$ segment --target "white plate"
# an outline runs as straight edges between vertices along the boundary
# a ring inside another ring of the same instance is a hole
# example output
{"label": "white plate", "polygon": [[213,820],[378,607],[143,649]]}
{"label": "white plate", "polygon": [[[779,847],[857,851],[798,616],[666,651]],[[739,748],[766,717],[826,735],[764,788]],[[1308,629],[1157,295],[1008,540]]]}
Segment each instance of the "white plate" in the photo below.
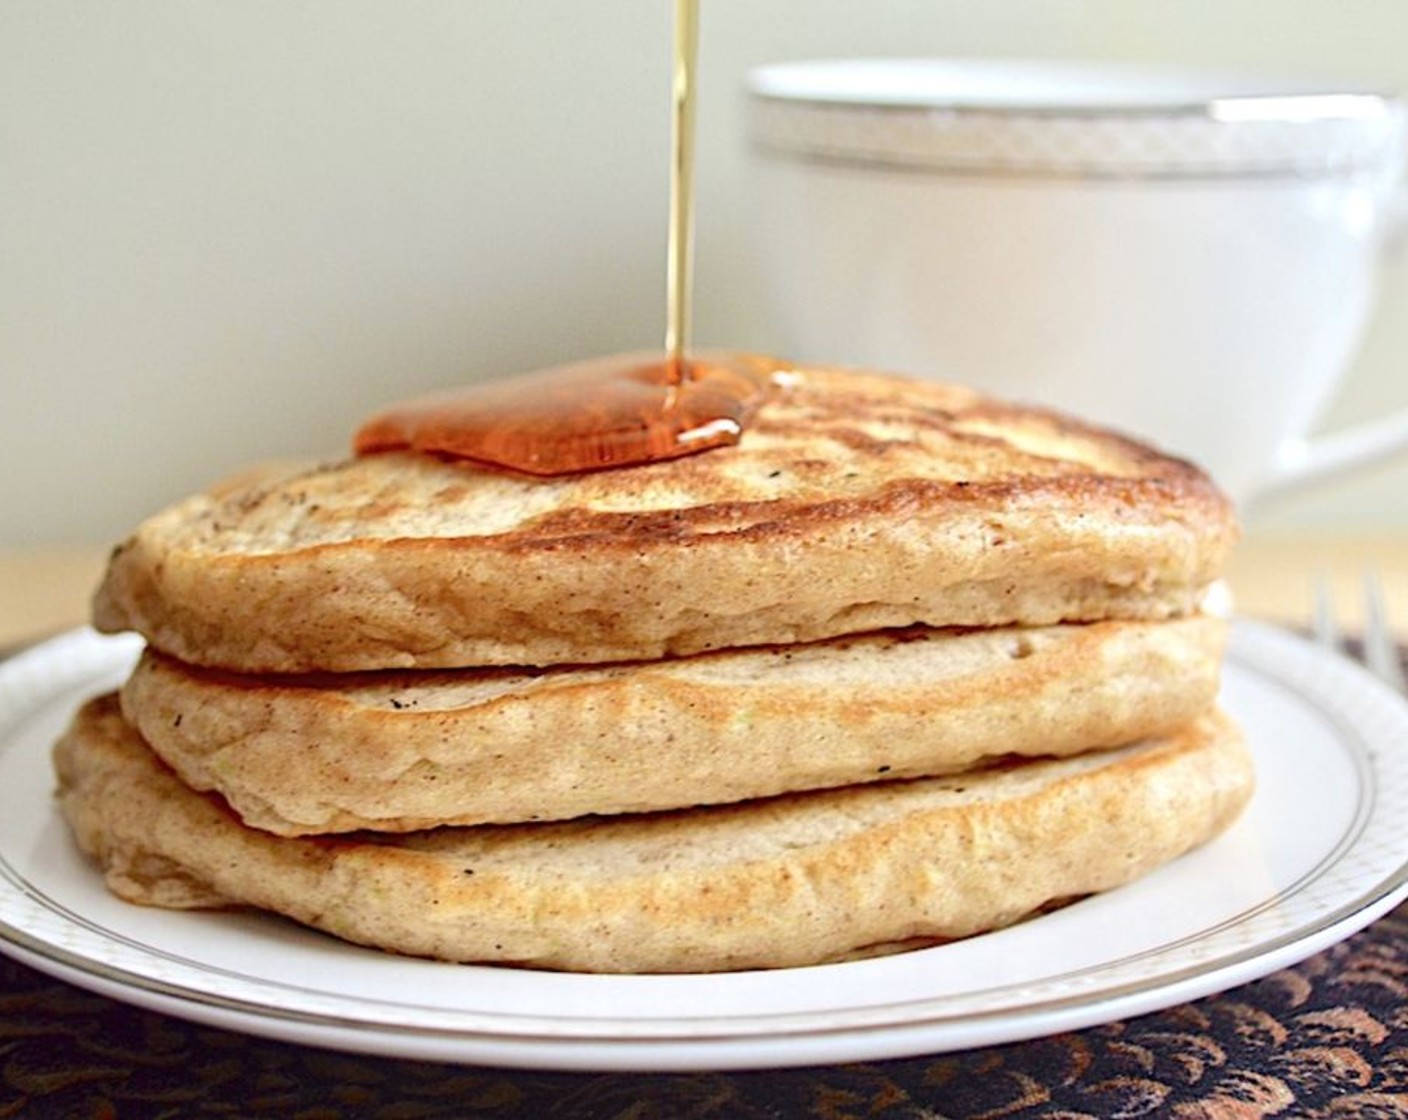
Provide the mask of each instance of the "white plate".
{"label": "white plate", "polygon": [[0,936],[5,951],[41,970],[116,998],[201,1022],[308,1044],[427,1059],[566,1069],[717,1069],[873,1060],[1012,1041],[1152,1011],[1256,978],[1297,961],[1368,924],[1408,893],[1408,704],[1357,668],[1291,635],[1247,622],[1235,626],[1223,700],[1249,733],[1259,772],[1258,792],[1243,819],[1218,841],[1131,885],[1012,928],[950,945],[881,959],[793,970],[701,976],[587,976],[440,964],[359,949],[278,919],[252,914],[167,912],[130,906],[111,897],[73,845],[52,804],[48,749],[82,697],[119,684],[136,654],[136,642],[74,631],[0,667]]}

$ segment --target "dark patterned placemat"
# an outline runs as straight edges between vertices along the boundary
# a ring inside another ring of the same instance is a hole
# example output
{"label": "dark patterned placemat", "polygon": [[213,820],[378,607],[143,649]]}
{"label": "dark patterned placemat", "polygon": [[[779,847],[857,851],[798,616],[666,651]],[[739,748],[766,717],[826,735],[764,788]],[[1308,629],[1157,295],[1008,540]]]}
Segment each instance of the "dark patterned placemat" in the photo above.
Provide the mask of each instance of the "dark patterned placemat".
{"label": "dark patterned placemat", "polygon": [[500,1070],[342,1054],[203,1027],[95,996],[0,957],[0,1117],[135,1119],[193,1117],[277,1118],[283,1120],[416,1120],[492,1116],[642,1120],[826,1118],[880,1120],[1173,1117],[1177,1120],[1248,1120],[1261,1117],[1408,1118],[1408,905],[1344,942],[1288,969],[1214,997],[1122,1022],[1023,1043],[913,1059],[779,1071],[684,1074],[577,1074]]}

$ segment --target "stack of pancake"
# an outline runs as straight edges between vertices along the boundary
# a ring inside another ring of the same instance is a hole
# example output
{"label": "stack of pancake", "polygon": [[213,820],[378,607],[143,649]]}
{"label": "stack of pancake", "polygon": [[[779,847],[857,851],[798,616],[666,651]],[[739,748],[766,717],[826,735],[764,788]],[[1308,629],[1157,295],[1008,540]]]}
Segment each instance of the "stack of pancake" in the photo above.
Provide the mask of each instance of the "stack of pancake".
{"label": "stack of pancake", "polygon": [[1063,900],[1119,886],[1219,834],[1237,815],[1252,788],[1248,756],[1235,728],[1215,707],[1225,624],[1200,609],[1236,535],[1230,504],[1196,467],[1066,417],[996,402],[968,389],[854,371],[794,369],[735,445],[661,463],[539,479],[427,455],[387,451],[330,465],[259,470],[156,514],[115,552],[94,607],[99,629],[140,631],[148,647],[123,690],[85,705],[56,749],[62,809],[121,897],[167,907],[258,906],[364,945],[450,960],[611,972],[701,971],[802,965],[961,937],[1009,924]]}

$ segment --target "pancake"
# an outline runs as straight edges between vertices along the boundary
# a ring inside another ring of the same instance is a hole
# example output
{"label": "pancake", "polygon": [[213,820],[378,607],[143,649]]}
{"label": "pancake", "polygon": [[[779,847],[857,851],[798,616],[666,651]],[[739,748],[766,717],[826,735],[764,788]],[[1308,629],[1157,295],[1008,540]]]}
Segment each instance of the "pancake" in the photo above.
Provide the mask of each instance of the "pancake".
{"label": "pancake", "polygon": [[686,807],[871,781],[957,772],[1006,755],[1045,756],[1111,747],[1172,730],[1209,707],[1217,691],[1226,622],[1197,615],[1167,622],[1109,622],[1041,628],[964,631],[909,629],[802,645],[724,651],[665,661],[542,670],[415,671],[269,678],[196,668],[148,650],[121,693],[126,718],[190,787],[220,793],[250,826],[288,835],[362,829],[401,831],[447,824],[526,821]]}
{"label": "pancake", "polygon": [[106,631],[137,629],[159,650],[189,663],[266,673],[597,663],[655,659],[729,647],[790,644],[907,625],[991,627],[1109,619],[1165,619],[1190,614],[1221,568],[1236,535],[1231,505],[1200,470],[1133,441],[1046,411],[999,403],[969,389],[848,370],[806,368],[793,371],[734,446],[655,464],[543,480],[417,454],[389,452],[306,469],[281,468],[178,503],[150,519],[115,552],[94,604],[94,624]]}
{"label": "pancake", "polygon": [[115,695],[88,702],[55,749],[60,803],[82,848],[97,858],[114,893],[133,902],[175,908],[247,905],[272,911],[356,943],[437,959],[604,972],[710,971],[806,965],[844,957],[867,947],[962,937],[1009,924],[1056,900],[1115,888],[1219,834],[1250,797],[1249,757],[1232,723],[1212,712],[1167,736],[1116,750],[980,771],[958,777],[882,783],[707,809],[568,822],[285,839],[245,827],[219,798],[188,790],[123,721]]}

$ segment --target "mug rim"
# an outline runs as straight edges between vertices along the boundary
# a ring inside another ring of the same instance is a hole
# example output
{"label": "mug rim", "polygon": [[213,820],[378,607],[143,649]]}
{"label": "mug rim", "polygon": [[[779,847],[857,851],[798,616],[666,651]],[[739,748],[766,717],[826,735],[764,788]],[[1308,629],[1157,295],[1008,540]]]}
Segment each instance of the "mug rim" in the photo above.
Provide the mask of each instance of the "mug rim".
{"label": "mug rim", "polygon": [[791,60],[758,65],[747,72],[747,91],[754,98],[798,104],[1041,116],[1204,116],[1231,124],[1248,120],[1382,120],[1400,98],[1393,92],[1356,83],[1208,68],[1091,60],[918,56],[861,56]]}
{"label": "mug rim", "polygon": [[754,146],[767,155],[798,160],[928,172],[1133,179],[1317,178],[1368,174],[1397,179],[1408,147],[1408,106],[1396,96],[1317,80],[1269,79],[1231,72],[1114,63],[948,58],[851,58],[782,62],[754,68],[748,75],[750,133]]}

